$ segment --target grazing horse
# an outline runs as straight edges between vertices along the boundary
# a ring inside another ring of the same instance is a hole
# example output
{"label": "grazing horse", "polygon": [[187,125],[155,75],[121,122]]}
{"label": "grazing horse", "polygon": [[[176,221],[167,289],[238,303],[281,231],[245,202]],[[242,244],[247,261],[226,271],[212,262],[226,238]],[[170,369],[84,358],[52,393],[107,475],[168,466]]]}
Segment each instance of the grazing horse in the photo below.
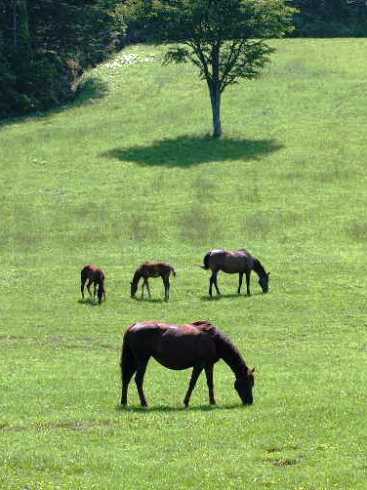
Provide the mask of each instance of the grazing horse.
{"label": "grazing horse", "polygon": [[152,357],[166,368],[177,370],[193,368],[188,390],[184,399],[184,406],[188,407],[191,394],[203,369],[205,370],[207,383],[209,391],[209,401],[212,406],[216,403],[214,394],[213,377],[213,367],[218,360],[223,359],[235,374],[235,381],[234,386],[243,404],[249,405],[253,403],[252,389],[254,385],[254,369],[248,368],[238,349],[232,343],[222,332],[208,321],[197,321],[190,324],[180,325],[150,321],[144,321],[130,325],[124,335],[122,349],[120,367],[121,365],[122,387],[121,405],[125,406],[127,402],[128,385],[134,373],[137,388],[142,406],[147,407],[147,401],[143,389],[144,376],[149,359]]}
{"label": "grazing horse", "polygon": [[228,251],[221,249],[217,250],[213,250],[207,253],[204,258],[204,265],[200,267],[206,270],[211,268],[212,274],[209,283],[209,294],[212,298],[212,286],[214,285],[218,295],[221,294],[218,288],[217,279],[218,272],[222,271],[230,274],[235,273],[239,273],[239,279],[238,294],[240,294],[242,283],[244,273],[246,277],[247,295],[250,296],[250,281],[251,271],[254,270],[259,277],[259,283],[264,293],[267,293],[269,289],[269,281],[270,271],[268,274],[258,259],[250,254],[247,250],[243,249],[236,251]]}
{"label": "grazing horse", "polygon": [[[81,271],[81,295],[84,300],[84,291],[85,283],[87,282],[86,286],[90,296],[91,294],[90,288],[93,283],[94,289],[93,297],[95,297],[97,291],[98,303],[101,304],[102,300],[107,298],[106,297],[104,284],[105,276],[104,271],[93,264],[89,264],[84,267]],[[98,285],[98,291],[96,290]]]}
{"label": "grazing horse", "polygon": [[141,278],[143,278],[143,282],[141,290],[142,292],[142,299],[144,295],[144,287],[148,288],[147,289],[149,298],[151,298],[150,289],[148,281],[148,278],[152,277],[154,278],[161,277],[164,285],[165,291],[165,300],[166,302],[169,298],[170,282],[169,278],[171,273],[176,277],[176,273],[174,268],[168,264],[163,262],[145,262],[135,271],[131,285],[131,297],[135,297],[136,292],[138,288],[138,284]]}

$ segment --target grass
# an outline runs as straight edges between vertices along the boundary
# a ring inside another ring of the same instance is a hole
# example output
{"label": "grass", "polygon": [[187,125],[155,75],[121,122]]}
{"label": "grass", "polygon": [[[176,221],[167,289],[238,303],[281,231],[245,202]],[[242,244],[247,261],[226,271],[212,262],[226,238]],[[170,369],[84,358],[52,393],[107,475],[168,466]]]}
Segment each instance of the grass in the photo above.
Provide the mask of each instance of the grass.
{"label": "grass", "polygon": [[[366,337],[365,246],[367,236],[365,166],[367,113],[364,102],[364,68],[367,40],[287,40],[274,43],[279,50],[261,79],[228,89],[223,98],[224,140],[211,142],[209,102],[205,88],[190,65],[162,67],[159,63],[160,49],[136,46],[91,73],[75,104],[34,118],[13,121],[0,127],[1,203],[0,256],[1,263],[0,396],[0,487],[6,489],[186,489],[366,489]],[[243,409],[233,388],[233,375],[222,362],[214,369],[218,408],[209,408],[204,377],[200,379],[188,411],[181,408],[190,373],[169,371],[152,361],[149,365],[145,385],[151,409],[140,410],[135,386],[131,385],[129,410],[119,410],[120,383],[118,365],[122,331],[133,321],[150,318],[178,322],[209,318],[229,335],[258,372],[254,406]],[[198,267],[208,249],[221,246],[229,248],[249,247],[271,272],[271,294],[262,295],[253,276],[253,297],[236,296],[237,277],[220,276],[223,297],[217,301],[207,300],[208,275]],[[140,261],[158,258],[172,263],[177,271],[170,303],[162,303],[163,291],[159,281],[151,281],[153,301],[136,301],[129,299],[129,281]],[[90,261],[103,266],[107,275],[107,302],[101,307],[79,301],[79,270]]]}

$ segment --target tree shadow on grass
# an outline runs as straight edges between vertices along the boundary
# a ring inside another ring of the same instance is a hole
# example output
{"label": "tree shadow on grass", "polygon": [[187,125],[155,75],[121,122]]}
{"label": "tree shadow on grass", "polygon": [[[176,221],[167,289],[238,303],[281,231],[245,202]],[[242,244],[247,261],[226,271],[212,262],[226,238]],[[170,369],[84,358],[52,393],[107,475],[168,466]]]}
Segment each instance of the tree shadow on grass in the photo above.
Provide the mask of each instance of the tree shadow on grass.
{"label": "tree shadow on grass", "polygon": [[99,78],[93,77],[95,78],[89,78],[85,80],[80,84],[76,93],[75,98],[71,104],[73,106],[80,106],[85,104],[92,103],[96,100],[100,99],[104,97],[108,94],[108,84],[103,80]]}
{"label": "tree shadow on grass", "polygon": [[116,148],[108,151],[102,154],[103,157],[115,159],[126,162],[132,162],[146,166],[189,167],[195,165],[212,162],[219,162],[235,160],[240,160],[245,161],[258,159],[273,152],[280,150],[283,146],[275,140],[269,139],[252,140],[231,138],[215,139],[208,137],[183,136],[176,138],[157,141],[147,146],[138,146],[127,148]]}

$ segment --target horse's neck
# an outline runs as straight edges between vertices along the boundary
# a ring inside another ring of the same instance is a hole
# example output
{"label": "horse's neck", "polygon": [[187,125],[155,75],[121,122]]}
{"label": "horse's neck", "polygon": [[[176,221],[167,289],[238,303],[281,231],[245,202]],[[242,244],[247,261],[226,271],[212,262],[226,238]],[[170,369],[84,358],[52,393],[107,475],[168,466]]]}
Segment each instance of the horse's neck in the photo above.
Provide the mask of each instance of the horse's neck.
{"label": "horse's neck", "polygon": [[134,281],[132,281],[134,285],[137,285],[139,281],[142,276],[142,274],[140,270],[137,270],[134,275],[133,280]]}
{"label": "horse's neck", "polygon": [[240,376],[242,374],[247,371],[247,366],[245,362],[237,348],[222,334],[218,334],[216,340],[217,347],[219,356],[224,360],[234,373],[236,377]]}
{"label": "horse's neck", "polygon": [[260,278],[261,277],[267,274],[264,268],[260,262],[259,260],[254,257],[253,260],[253,269],[257,274]]}

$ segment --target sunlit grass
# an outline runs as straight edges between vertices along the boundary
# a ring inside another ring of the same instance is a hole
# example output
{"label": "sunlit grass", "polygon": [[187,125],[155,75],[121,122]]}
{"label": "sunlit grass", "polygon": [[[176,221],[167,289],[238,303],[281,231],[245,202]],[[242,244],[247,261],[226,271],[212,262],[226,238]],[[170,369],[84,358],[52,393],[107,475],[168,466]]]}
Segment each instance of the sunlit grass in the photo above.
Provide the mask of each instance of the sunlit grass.
{"label": "sunlit grass", "polygon": [[[261,79],[228,89],[223,98],[224,140],[210,141],[211,119],[207,91],[191,66],[160,66],[160,49],[137,46],[90,73],[76,103],[36,118],[14,121],[0,127],[1,202],[0,253],[2,268],[0,275],[0,384],[0,487],[9,489],[104,488],[188,488],[365,489],[366,326],[365,247],[367,233],[365,167],[367,114],[364,101],[365,40],[289,40],[276,42],[277,53]],[[134,320],[155,319],[178,322],[209,318],[227,333],[258,372],[254,406],[243,409],[233,388],[233,374],[221,362],[214,371],[218,408],[208,408],[205,379],[200,379],[189,410],[181,409],[190,373],[169,371],[153,362],[149,365],[145,384],[150,410],[140,410],[135,387],[132,382],[128,410],[119,410],[120,383],[118,365],[122,331]],[[250,248],[271,272],[271,293],[262,295],[254,275],[251,298],[236,297],[237,276],[219,276],[223,299],[208,301],[208,274],[198,267],[211,247]],[[159,280],[150,281],[154,301],[136,301],[129,299],[129,282],[137,265],[150,258],[170,261],[177,271],[169,303],[163,303],[163,286]],[[107,302],[101,306],[79,302],[79,271],[87,262],[95,262],[107,271]]]}

